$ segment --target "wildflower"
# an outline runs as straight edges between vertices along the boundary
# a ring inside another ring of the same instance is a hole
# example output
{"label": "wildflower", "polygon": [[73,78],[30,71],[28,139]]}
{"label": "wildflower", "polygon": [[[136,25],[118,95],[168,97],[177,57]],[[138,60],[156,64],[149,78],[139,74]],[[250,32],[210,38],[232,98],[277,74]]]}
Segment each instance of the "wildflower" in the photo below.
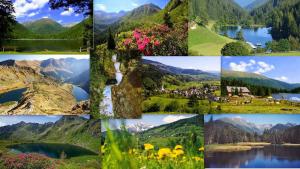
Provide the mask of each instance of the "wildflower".
{"label": "wildflower", "polygon": [[179,145],[176,145],[174,149],[177,150],[181,149],[182,151],[183,147],[184,146]]}
{"label": "wildflower", "polygon": [[203,146],[199,148],[199,151],[204,151],[204,147]]}
{"label": "wildflower", "polygon": [[184,151],[181,149],[177,149],[179,150],[173,150],[173,154],[176,154],[176,156],[179,156],[184,154]]}
{"label": "wildflower", "polygon": [[151,150],[155,149],[153,148],[155,147],[151,144],[144,144],[144,147],[146,151]]}
{"label": "wildflower", "polygon": [[203,161],[203,158],[199,157],[194,157],[192,158],[196,161]]}
{"label": "wildflower", "polygon": [[162,159],[166,157],[169,157],[171,153],[171,149],[169,148],[161,148],[163,149],[159,149],[158,154],[158,159]]}

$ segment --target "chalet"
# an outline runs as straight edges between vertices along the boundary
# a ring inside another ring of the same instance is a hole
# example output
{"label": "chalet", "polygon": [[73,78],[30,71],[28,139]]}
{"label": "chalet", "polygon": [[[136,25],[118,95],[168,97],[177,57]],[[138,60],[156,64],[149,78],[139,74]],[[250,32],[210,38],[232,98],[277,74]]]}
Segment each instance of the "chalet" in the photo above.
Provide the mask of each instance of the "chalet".
{"label": "chalet", "polygon": [[232,86],[228,86],[226,87],[229,98],[230,97],[234,95],[245,96],[249,96],[251,94],[250,90],[246,87],[238,87]]}

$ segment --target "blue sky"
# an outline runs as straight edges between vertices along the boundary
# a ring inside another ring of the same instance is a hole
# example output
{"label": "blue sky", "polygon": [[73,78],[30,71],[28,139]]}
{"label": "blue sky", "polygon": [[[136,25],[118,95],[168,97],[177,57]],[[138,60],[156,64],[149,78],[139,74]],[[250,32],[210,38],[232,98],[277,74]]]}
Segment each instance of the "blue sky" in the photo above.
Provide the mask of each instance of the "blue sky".
{"label": "blue sky", "polygon": [[13,0],[15,11],[15,15],[18,22],[22,23],[24,22],[37,20],[43,18],[49,18],[58,22],[63,25],[72,24],[77,23],[83,20],[84,18],[83,14],[76,14],[74,11],[76,10],[73,8],[69,8],[65,11],[64,9],[51,10],[49,4],[48,5],[49,0]]}
{"label": "blue sky", "polygon": [[50,58],[57,59],[63,58],[67,58],[84,59],[89,59],[89,55],[0,55],[0,61],[11,60],[46,60]]}
{"label": "blue sky", "polygon": [[234,0],[236,3],[243,7],[244,7],[250,4],[256,0]]}
{"label": "blue sky", "polygon": [[[165,124],[170,123],[177,121],[181,119],[189,118],[195,116],[194,114],[171,114],[173,115],[165,114],[144,114],[141,119],[129,119],[125,120],[125,122],[127,126],[139,123],[145,123],[149,125],[158,126]],[[121,120],[113,119],[108,121],[111,129],[119,128],[122,121]],[[107,130],[105,129],[105,124],[103,121],[102,126],[103,131]],[[106,123],[107,125],[107,122]]]}
{"label": "blue sky", "polygon": [[296,114],[222,114],[220,115],[205,115],[205,122],[209,121],[211,117],[212,116],[213,116],[213,119],[216,120],[222,118],[241,118],[245,119],[249,122],[260,125],[263,124],[275,124],[282,123],[280,124],[293,123],[300,124],[300,115]]}
{"label": "blue sky", "polygon": [[270,56],[272,57],[252,56],[249,57],[243,56],[239,57],[223,57],[222,60],[222,69],[229,70],[248,72],[250,72],[260,74],[268,77],[271,78],[290,83],[300,83],[300,75],[299,77],[300,71],[299,67],[300,63],[300,57],[292,57],[294,56],[288,57],[289,56],[280,57]]}
{"label": "blue sky", "polygon": [[142,5],[152,3],[160,7],[160,8],[164,8],[167,4],[170,1],[168,0],[94,0],[94,10],[97,11],[114,12],[125,11],[129,11]]}
{"label": "blue sky", "polygon": [[179,57],[169,56],[171,57],[164,56],[160,56],[162,57],[142,57],[145,59],[155,61],[162,63],[166,65],[182,68],[187,69],[196,69],[206,71],[220,72],[221,68],[221,57],[216,56],[210,57],[200,56],[202,57],[189,57],[185,56]]}
{"label": "blue sky", "polygon": [[[61,118],[63,116],[0,116],[0,127],[3,126],[9,125],[16,124],[22,121],[26,122],[27,123],[38,123],[42,124],[50,122],[55,122]],[[89,118],[89,116],[88,116],[84,116],[82,117]]]}

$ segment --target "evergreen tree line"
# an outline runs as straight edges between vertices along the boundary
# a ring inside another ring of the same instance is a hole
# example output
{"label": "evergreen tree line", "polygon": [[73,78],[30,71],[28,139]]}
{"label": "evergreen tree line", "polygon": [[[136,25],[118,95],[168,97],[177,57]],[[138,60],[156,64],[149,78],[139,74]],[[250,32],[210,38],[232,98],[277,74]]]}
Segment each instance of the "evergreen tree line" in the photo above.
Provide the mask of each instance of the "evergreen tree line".
{"label": "evergreen tree line", "polygon": [[221,92],[222,96],[224,96],[228,95],[228,93],[226,87],[229,86],[243,87],[247,87],[250,91],[252,95],[259,96],[269,96],[273,94],[271,93],[283,93],[292,92],[284,89],[281,89],[269,87],[258,85],[252,85],[248,83],[243,82],[242,80],[234,79],[224,79],[224,77],[221,81],[222,86],[221,87]]}
{"label": "evergreen tree line", "polygon": [[274,144],[279,144],[288,143],[299,144],[300,142],[300,126],[291,127],[286,129],[279,130],[273,129],[267,129],[261,134],[254,132],[247,132],[234,126],[231,124],[220,121],[211,121],[206,123],[205,124],[205,144],[226,144],[244,142],[266,142]]}

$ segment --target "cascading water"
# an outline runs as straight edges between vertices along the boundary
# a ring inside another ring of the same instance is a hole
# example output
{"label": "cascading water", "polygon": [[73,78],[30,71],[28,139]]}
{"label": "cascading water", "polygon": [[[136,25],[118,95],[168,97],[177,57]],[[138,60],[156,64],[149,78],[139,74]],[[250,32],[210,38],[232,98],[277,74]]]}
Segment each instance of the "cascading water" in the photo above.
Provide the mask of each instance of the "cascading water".
{"label": "cascading water", "polygon": [[[109,85],[105,87],[103,93],[104,97],[102,102],[100,104],[100,114],[109,117],[113,117],[114,115],[113,111],[112,94],[112,86],[115,86],[113,85]],[[116,72],[115,74],[117,82],[116,85],[119,85],[121,83],[123,76],[123,75],[120,70],[120,62],[117,62],[117,55],[113,55],[112,57],[112,61],[113,61]]]}

